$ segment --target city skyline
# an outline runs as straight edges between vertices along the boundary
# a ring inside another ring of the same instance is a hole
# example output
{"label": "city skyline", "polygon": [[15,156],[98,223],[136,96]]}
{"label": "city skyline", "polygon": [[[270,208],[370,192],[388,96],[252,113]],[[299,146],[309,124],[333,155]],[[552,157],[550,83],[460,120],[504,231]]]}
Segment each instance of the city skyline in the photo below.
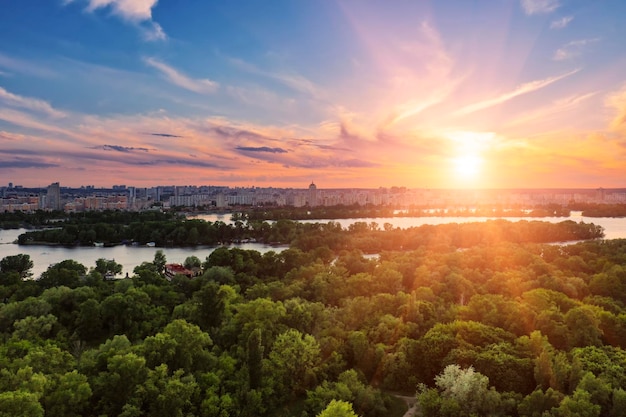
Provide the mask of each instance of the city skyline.
{"label": "city skyline", "polygon": [[580,204],[623,205],[626,201],[626,189],[489,189],[413,189],[402,187],[380,188],[319,188],[313,182],[304,188],[201,186],[160,186],[144,188],[124,185],[114,185],[110,188],[96,188],[91,185],[75,188],[62,186],[57,182],[42,188],[25,188],[19,185],[10,183],[8,187],[0,186],[0,212],[33,212],[39,210],[62,210],[66,212],[76,212],[110,210],[126,210],[139,211],[156,207],[163,209],[177,208],[206,209],[227,209],[240,206],[257,207],[265,206],[318,207],[384,206],[390,208],[425,207],[443,209],[453,208],[471,211],[479,208],[480,212],[499,210],[512,210],[517,214],[521,207],[527,208],[540,206],[563,207],[573,205],[580,209]]}
{"label": "city skyline", "polygon": [[626,4],[617,0],[603,2],[540,0],[394,2],[392,7],[383,1],[259,2],[220,3],[161,0],[24,0],[5,4],[0,19],[0,176],[6,181],[33,188],[56,180],[65,186],[131,184],[137,187],[170,184],[303,188],[313,177],[321,188],[372,188],[397,186],[438,189],[581,188],[624,188],[626,143],[626,28],[622,23]]}

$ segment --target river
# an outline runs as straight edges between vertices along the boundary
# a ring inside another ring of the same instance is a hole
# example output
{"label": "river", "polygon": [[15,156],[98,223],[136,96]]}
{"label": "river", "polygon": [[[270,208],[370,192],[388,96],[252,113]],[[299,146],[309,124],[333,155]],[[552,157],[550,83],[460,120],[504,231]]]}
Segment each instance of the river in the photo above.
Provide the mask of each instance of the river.
{"label": "river", "polygon": [[[424,217],[394,217],[370,218],[325,219],[298,220],[299,222],[308,223],[322,223],[335,222],[340,224],[344,229],[357,222],[365,222],[369,224],[375,221],[382,230],[385,223],[389,223],[394,227],[398,227],[403,229],[425,225],[436,225],[454,223],[461,223],[482,222],[497,219],[493,217],[463,216],[456,217],[450,216],[426,216]],[[613,239],[626,238],[626,218],[600,217],[590,217],[582,216],[581,211],[572,211],[570,217],[498,217],[501,219],[516,222],[523,220],[530,221],[544,221],[554,223],[570,220],[577,222],[592,223],[603,226],[605,230],[605,239]],[[193,218],[201,219],[209,222],[222,221],[228,224],[232,224],[229,214],[210,214],[194,216]]]}
{"label": "river", "polygon": [[[73,259],[89,268],[95,266],[95,261],[100,258],[113,259],[123,266],[123,276],[127,273],[131,274],[135,267],[143,262],[149,262],[153,260],[155,252],[159,249],[163,251],[168,262],[177,263],[183,263],[186,257],[194,255],[203,261],[216,247],[157,248],[144,246],[126,246],[122,245],[113,247],[70,247],[37,245],[21,246],[13,243],[25,230],[20,228],[10,230],[0,230],[0,259],[8,256],[20,254],[28,254],[34,263],[33,276],[38,277],[51,265],[67,259]],[[386,222],[395,227],[405,228],[416,227],[427,224],[434,225],[453,223],[483,222],[494,218],[484,217],[473,217],[405,217],[309,220],[305,220],[301,222],[318,222],[322,223],[337,222],[345,229],[355,222],[377,223],[381,230]],[[567,220],[572,220],[578,222],[593,223],[604,227],[606,239],[626,238],[626,218],[596,218],[584,217],[578,212],[573,212],[570,217],[521,218],[515,217],[503,219],[513,222],[521,220],[531,221],[536,220],[556,223]],[[257,250],[262,253],[270,251],[280,252],[287,246],[274,246],[257,243],[245,243],[230,246],[245,249]],[[193,217],[211,222],[220,221],[231,224],[230,215],[211,214]]]}
{"label": "river", "polygon": [[[0,230],[0,259],[8,256],[20,254],[28,254],[35,265],[32,270],[33,277],[38,277],[51,265],[67,259],[73,259],[89,268],[94,266],[98,258],[112,259],[123,266],[122,277],[127,273],[131,276],[135,267],[143,262],[151,262],[157,250],[162,250],[166,256],[166,260],[171,263],[183,263],[188,256],[196,255],[202,262],[217,248],[206,246],[175,248],[170,247],[164,248],[159,248],[144,246],[130,246],[122,245],[111,247],[73,247],[34,245],[23,246],[11,243],[27,230],[23,229],[12,229],[10,230]],[[242,243],[229,246],[258,251],[264,253],[271,250],[278,252],[284,250],[287,246],[274,246],[258,243]]]}

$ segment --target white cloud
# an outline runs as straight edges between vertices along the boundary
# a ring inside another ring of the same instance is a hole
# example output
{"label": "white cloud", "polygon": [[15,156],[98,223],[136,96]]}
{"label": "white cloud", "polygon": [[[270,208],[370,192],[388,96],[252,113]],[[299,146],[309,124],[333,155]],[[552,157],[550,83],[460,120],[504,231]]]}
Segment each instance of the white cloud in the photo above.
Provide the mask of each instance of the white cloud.
{"label": "white cloud", "polygon": [[524,11],[528,15],[541,14],[545,14],[550,13],[557,9],[561,4],[556,0],[521,0],[521,5]]}
{"label": "white cloud", "polygon": [[557,76],[525,83],[516,88],[512,91],[504,93],[499,96],[476,103],[472,104],[460,109],[456,114],[463,115],[468,114],[488,108],[503,103],[521,95],[536,91],[545,87],[555,82],[574,74],[580,70],[576,69],[567,73]]}
{"label": "white cloud", "polygon": [[152,8],[156,6],[158,0],[87,0],[88,2],[87,11],[94,11],[98,9],[110,7],[114,14],[118,15],[123,18],[135,22],[139,22],[153,19],[152,18]]}
{"label": "white cloud", "polygon": [[[167,37],[161,26],[152,20],[152,9],[157,6],[158,0],[81,0],[87,2],[86,10],[90,12],[94,12],[99,9],[110,8],[113,14],[118,16],[124,20],[131,22],[138,25],[143,22],[148,22],[153,26],[148,29],[144,29],[144,38],[151,41],[158,40],[165,40]],[[64,5],[74,2],[79,0],[63,0]]]}
{"label": "white cloud", "polygon": [[582,53],[582,49],[589,44],[594,43],[600,40],[599,38],[594,38],[590,39],[586,39],[574,41],[568,43],[556,51],[553,57],[553,60],[558,61],[562,61],[574,58]]}
{"label": "white cloud", "polygon": [[143,29],[143,36],[146,41],[157,41],[166,40],[167,36],[160,25],[155,22],[150,22],[150,26]]}
{"label": "white cloud", "polygon": [[173,84],[185,89],[201,94],[207,94],[215,92],[219,86],[217,82],[207,79],[196,79],[189,77],[172,67],[154,58],[144,58],[144,62],[148,65],[158,70]]}
{"label": "white cloud", "polygon": [[38,99],[20,96],[7,91],[4,88],[0,87],[0,103],[3,103],[8,106],[13,107],[17,107],[39,112],[44,113],[50,116],[59,118],[62,117],[66,117],[64,113],[53,108],[48,102]]}
{"label": "white cloud", "polygon": [[573,19],[573,16],[566,16],[562,18],[555,20],[551,22],[550,27],[552,29],[562,29],[566,27]]}

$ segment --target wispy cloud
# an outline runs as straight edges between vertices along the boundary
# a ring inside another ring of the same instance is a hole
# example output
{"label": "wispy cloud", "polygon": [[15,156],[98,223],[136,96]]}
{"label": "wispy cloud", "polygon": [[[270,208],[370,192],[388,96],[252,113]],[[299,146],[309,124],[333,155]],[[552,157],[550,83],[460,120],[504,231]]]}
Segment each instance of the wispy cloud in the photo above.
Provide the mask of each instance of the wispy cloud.
{"label": "wispy cloud", "polygon": [[350,152],[350,151],[348,148],[330,145],[316,144],[312,145],[323,150],[337,151]]}
{"label": "wispy cloud", "polygon": [[573,41],[568,43],[556,51],[553,57],[554,61],[561,61],[568,60],[581,55],[584,47],[592,43],[598,42],[601,39],[597,38],[593,38],[591,39],[586,39]]}
{"label": "wispy cloud", "polygon": [[162,133],[146,133],[146,134],[154,136],[157,136],[171,138],[183,138],[183,136],[176,135],[172,134]]}
{"label": "wispy cloud", "polygon": [[93,12],[100,9],[110,9],[112,13],[124,20],[137,25],[145,24],[149,27],[141,27],[145,39],[149,41],[163,40],[168,39],[161,26],[152,20],[152,9],[157,6],[158,0],[64,0],[62,4],[66,5],[73,2],[82,1],[87,3],[86,11]]}
{"label": "wispy cloud", "polygon": [[221,166],[211,162],[201,160],[197,160],[185,158],[173,158],[171,159],[156,159],[148,161],[138,162],[137,165],[147,166],[170,165],[175,165],[185,167],[194,166],[192,167],[209,168],[214,168],[222,170],[227,170],[232,168]]}
{"label": "wispy cloud", "polygon": [[143,59],[146,64],[160,71],[171,83],[180,87],[199,94],[208,94],[213,93],[218,89],[219,85],[217,82],[207,79],[195,79],[186,75],[174,68],[152,57],[147,57]]}
{"label": "wispy cloud", "polygon": [[547,78],[542,80],[537,80],[525,83],[519,86],[513,90],[502,94],[496,97],[466,106],[457,111],[456,114],[463,115],[486,109],[510,100],[522,95],[536,91],[548,86],[553,83],[577,73],[580,69],[576,69],[561,75]]}
{"label": "wispy cloud", "polygon": [[146,27],[142,27],[143,36],[146,41],[163,41],[167,39],[167,36],[162,27],[156,22],[151,21]]}
{"label": "wispy cloud", "polygon": [[8,169],[11,168],[29,169],[36,168],[47,168],[58,167],[58,165],[50,163],[33,160],[18,157],[16,158],[13,157],[9,160],[4,160],[0,159],[0,168]]}
{"label": "wispy cloud", "polygon": [[[44,78],[52,78],[56,76],[54,72],[46,68],[40,64],[34,64],[25,60],[12,57],[0,53],[0,67],[16,72]],[[8,75],[7,73],[3,73],[4,75]]]}
{"label": "wispy cloud", "polygon": [[397,113],[391,113],[388,117],[387,121],[382,126],[390,126],[402,120],[412,117],[441,102],[449,95],[455,83],[450,83],[441,90],[434,93],[433,96],[421,101],[411,101],[403,104],[397,107]]}
{"label": "wispy cloud", "polygon": [[278,147],[268,147],[264,146],[260,147],[240,146],[239,146],[235,148],[240,151],[251,152],[257,152],[278,153],[287,153],[288,151],[282,148]]}
{"label": "wispy cloud", "polygon": [[355,158],[344,159],[342,158],[318,158],[314,160],[311,159],[292,165],[301,168],[315,169],[330,168],[370,168],[379,166],[379,164],[374,162]]}
{"label": "wispy cloud", "polygon": [[9,92],[0,86],[0,102],[11,107],[16,107],[39,112],[44,113],[50,116],[59,118],[65,116],[64,113],[53,108],[48,102],[38,99],[20,96]]}
{"label": "wispy cloud", "polygon": [[103,145],[101,146],[91,147],[91,149],[100,149],[110,151],[124,152],[124,153],[137,151],[144,152],[148,152],[151,150],[150,149],[143,147],[132,147],[117,145]]}
{"label": "wispy cloud", "polygon": [[616,110],[616,115],[611,122],[610,126],[611,130],[626,131],[626,85],[620,90],[612,93],[608,95],[605,102],[607,106]]}
{"label": "wispy cloud", "polygon": [[26,140],[27,137],[24,135],[12,132],[2,131],[0,131],[0,138],[10,141],[22,141]]}
{"label": "wispy cloud", "polygon": [[256,66],[241,59],[229,57],[228,59],[233,65],[242,70],[250,73],[272,79],[286,86],[295,91],[307,94],[313,97],[317,98],[322,95],[318,86],[313,83],[312,81],[301,75],[293,72],[275,71],[266,71]]}
{"label": "wispy cloud", "polygon": [[275,79],[294,90],[305,93],[309,94],[312,96],[316,96],[318,92],[316,86],[309,80],[305,77],[298,74],[292,73],[281,73],[273,74],[269,73],[269,76]]}
{"label": "wispy cloud", "polygon": [[570,111],[578,107],[597,95],[598,91],[588,93],[569,96],[557,100],[545,106],[530,111],[506,123],[507,127],[521,126],[532,127],[536,126],[537,123],[543,120],[548,120]]}
{"label": "wispy cloud", "polygon": [[550,27],[552,29],[562,29],[566,27],[574,18],[573,16],[565,16],[565,17],[555,20],[551,22]]}
{"label": "wispy cloud", "polygon": [[0,119],[15,126],[19,126],[23,128],[37,130],[46,133],[46,136],[60,136],[69,140],[79,140],[83,137],[77,133],[75,129],[66,129],[63,125],[67,118],[42,118],[40,114],[34,114],[31,112],[25,112],[7,107],[0,107]]}
{"label": "wispy cloud", "polygon": [[528,15],[541,14],[545,14],[550,13],[556,10],[560,5],[559,0],[521,0],[521,5],[524,11]]}

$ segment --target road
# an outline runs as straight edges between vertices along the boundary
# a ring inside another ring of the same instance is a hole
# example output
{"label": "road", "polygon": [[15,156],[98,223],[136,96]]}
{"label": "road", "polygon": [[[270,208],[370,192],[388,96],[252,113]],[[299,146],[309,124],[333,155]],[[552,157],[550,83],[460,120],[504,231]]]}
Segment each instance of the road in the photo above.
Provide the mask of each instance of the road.
{"label": "road", "polygon": [[405,413],[403,417],[418,417],[417,408],[416,398],[413,396],[405,396],[397,395],[393,395],[398,398],[404,400],[407,405],[408,409],[406,413]]}

